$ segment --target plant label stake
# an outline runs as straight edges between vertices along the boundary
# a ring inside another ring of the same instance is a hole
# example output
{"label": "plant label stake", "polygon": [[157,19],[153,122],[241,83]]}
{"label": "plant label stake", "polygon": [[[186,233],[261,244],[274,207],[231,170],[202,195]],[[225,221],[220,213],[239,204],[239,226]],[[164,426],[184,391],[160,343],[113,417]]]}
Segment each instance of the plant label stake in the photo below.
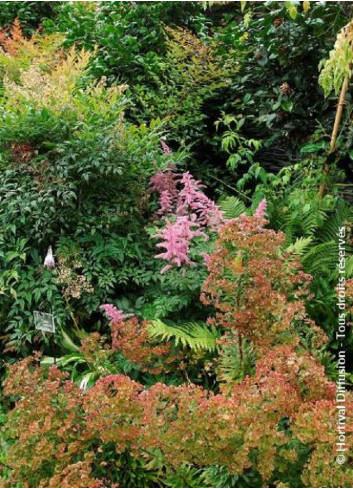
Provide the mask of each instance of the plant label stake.
{"label": "plant label stake", "polygon": [[40,330],[44,332],[55,333],[55,327],[54,318],[53,314],[45,313],[37,311],[34,311],[34,320],[36,329]]}

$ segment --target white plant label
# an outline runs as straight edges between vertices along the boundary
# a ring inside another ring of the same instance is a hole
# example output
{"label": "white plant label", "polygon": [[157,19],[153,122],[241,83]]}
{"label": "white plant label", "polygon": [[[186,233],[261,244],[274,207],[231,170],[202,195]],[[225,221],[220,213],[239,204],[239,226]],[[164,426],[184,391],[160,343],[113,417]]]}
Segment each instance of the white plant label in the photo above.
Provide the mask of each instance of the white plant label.
{"label": "white plant label", "polygon": [[34,320],[36,329],[46,332],[55,333],[55,328],[54,317],[52,314],[39,312],[38,311],[34,311]]}

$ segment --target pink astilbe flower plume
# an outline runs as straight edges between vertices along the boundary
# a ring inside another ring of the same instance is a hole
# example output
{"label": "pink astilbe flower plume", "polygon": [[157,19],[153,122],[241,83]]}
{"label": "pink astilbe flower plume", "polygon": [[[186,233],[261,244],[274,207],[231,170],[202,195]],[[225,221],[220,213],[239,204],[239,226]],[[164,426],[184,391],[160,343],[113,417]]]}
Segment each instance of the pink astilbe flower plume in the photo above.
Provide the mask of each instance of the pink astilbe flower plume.
{"label": "pink astilbe flower plume", "polygon": [[160,207],[157,213],[159,215],[171,214],[173,211],[173,199],[169,191],[165,190],[161,192],[159,199],[159,207]]}
{"label": "pink astilbe flower plume", "polygon": [[124,320],[133,316],[133,314],[124,314],[121,310],[117,309],[114,305],[110,304],[105,304],[100,306],[100,309],[104,310],[109,319],[111,323],[117,324],[118,323],[122,323]]}
{"label": "pink astilbe flower plume", "polygon": [[156,192],[160,194],[166,190],[170,193],[173,198],[178,195],[178,191],[177,186],[179,179],[177,174],[173,170],[171,166],[169,166],[164,170],[160,170],[156,172],[154,176],[150,180],[150,192]]}
{"label": "pink astilbe flower plume", "polygon": [[159,248],[165,248],[166,251],[156,255],[156,258],[167,260],[170,263],[162,269],[161,273],[164,273],[173,267],[172,265],[180,266],[185,265],[189,265],[193,263],[189,257],[189,246],[192,239],[198,236],[207,239],[207,235],[199,229],[197,223],[190,220],[188,216],[178,216],[175,223],[168,221],[165,228],[158,234],[153,237],[162,239],[162,241],[156,245]]}
{"label": "pink astilbe flower plume", "polygon": [[159,193],[159,209],[157,213],[159,216],[168,214],[172,213],[177,199],[178,193],[177,185],[179,180],[178,176],[169,165],[164,171],[160,170],[150,179],[150,191]]}
{"label": "pink astilbe flower plume", "polygon": [[224,222],[222,212],[216,204],[204,194],[202,190],[205,186],[199,181],[194,179],[194,178],[189,172],[185,172],[180,182],[183,186],[183,187],[178,196],[177,209],[177,215],[187,215],[191,213],[196,213],[198,223],[202,226],[208,226],[213,230],[217,230],[218,226]]}
{"label": "pink astilbe flower plume", "polygon": [[172,152],[168,145],[162,140],[161,139],[160,143],[164,153],[167,154],[172,154]]}
{"label": "pink astilbe flower plume", "polygon": [[266,199],[263,199],[259,204],[254,214],[254,217],[258,218],[262,218],[262,219],[266,217],[267,203]]}
{"label": "pink astilbe flower plume", "polygon": [[[195,237],[202,237],[205,241],[208,237],[204,230],[209,230],[216,232],[225,221],[222,213],[218,206],[204,194],[203,190],[205,186],[188,172],[184,173],[181,178],[170,169],[157,172],[151,180],[150,190],[159,192],[159,202],[160,208],[156,215],[161,216],[174,215],[175,221],[166,221],[166,227],[153,237],[163,240],[156,247],[165,248],[165,252],[159,254],[155,257],[169,262],[160,273],[164,273],[173,267],[193,264],[189,256],[190,247]],[[178,185],[181,190],[178,192]]]}

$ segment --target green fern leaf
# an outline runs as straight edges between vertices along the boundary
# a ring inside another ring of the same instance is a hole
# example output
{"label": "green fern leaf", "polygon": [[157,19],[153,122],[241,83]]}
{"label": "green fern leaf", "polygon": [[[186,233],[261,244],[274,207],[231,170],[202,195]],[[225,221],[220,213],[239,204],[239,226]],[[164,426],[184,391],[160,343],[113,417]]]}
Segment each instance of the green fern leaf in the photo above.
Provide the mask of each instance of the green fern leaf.
{"label": "green fern leaf", "polygon": [[349,257],[346,262],[346,274],[347,278],[352,278],[353,276],[353,255]]}
{"label": "green fern leaf", "polygon": [[306,266],[307,270],[317,272],[321,270],[328,271],[334,271],[337,265],[338,249],[338,245],[336,241],[328,241],[330,242],[321,243],[311,248],[309,252],[303,257],[302,261]]}
{"label": "green fern leaf", "polygon": [[302,255],[307,249],[308,247],[312,242],[312,237],[300,237],[302,238],[297,238],[295,242],[286,248],[285,252],[293,253],[298,255]]}
{"label": "green fern leaf", "polygon": [[224,214],[224,218],[231,219],[239,217],[242,214],[246,212],[246,208],[244,203],[238,198],[233,196],[229,196],[220,202],[220,207]]}
{"label": "green fern leaf", "polygon": [[318,241],[322,242],[333,241],[337,241],[337,234],[340,227],[344,226],[345,221],[351,221],[353,218],[352,208],[345,203],[340,203],[337,208],[334,214],[330,216],[325,220],[324,225],[318,234]]}
{"label": "green fern leaf", "polygon": [[148,327],[149,335],[151,339],[156,339],[168,341],[169,340],[173,340],[177,346],[180,345],[184,347],[188,347],[195,351],[199,350],[214,351],[217,347],[217,339],[219,338],[220,334],[215,327],[208,327],[202,323],[190,323],[179,325],[168,325],[160,320],[155,320],[150,323]]}

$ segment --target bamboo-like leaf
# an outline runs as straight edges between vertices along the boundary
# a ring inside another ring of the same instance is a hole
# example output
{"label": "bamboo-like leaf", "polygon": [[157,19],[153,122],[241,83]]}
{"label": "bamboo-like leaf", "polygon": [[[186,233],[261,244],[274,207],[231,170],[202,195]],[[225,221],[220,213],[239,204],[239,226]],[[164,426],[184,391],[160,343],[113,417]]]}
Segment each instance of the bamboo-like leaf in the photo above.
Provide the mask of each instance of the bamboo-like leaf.
{"label": "bamboo-like leaf", "polygon": [[334,89],[336,95],[340,92],[344,79],[350,79],[352,74],[353,52],[351,47],[353,40],[353,21],[351,21],[341,30],[337,36],[334,48],[330,53],[329,58],[320,62],[320,67],[322,70],[319,77],[319,83],[323,88],[326,98]]}

